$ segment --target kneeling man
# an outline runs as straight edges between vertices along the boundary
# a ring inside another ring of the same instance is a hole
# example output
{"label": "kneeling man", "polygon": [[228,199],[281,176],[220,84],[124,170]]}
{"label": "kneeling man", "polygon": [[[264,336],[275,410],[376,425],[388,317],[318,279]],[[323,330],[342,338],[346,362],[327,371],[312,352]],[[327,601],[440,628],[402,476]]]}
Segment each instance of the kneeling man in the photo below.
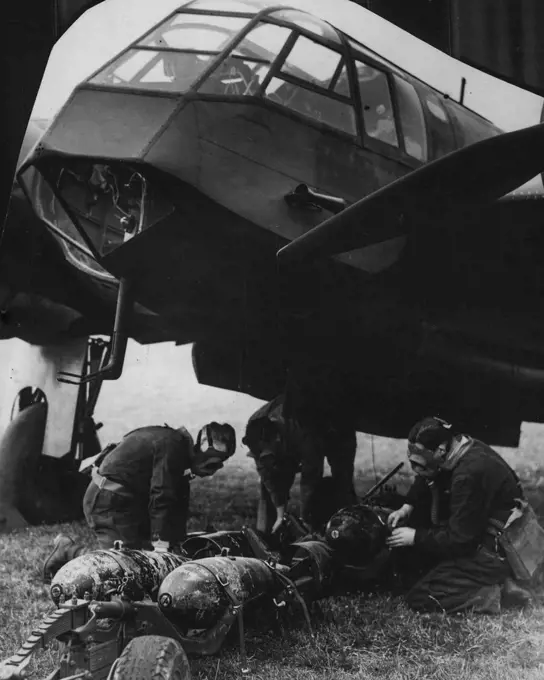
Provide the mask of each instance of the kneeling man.
{"label": "kneeling man", "polygon": [[[415,562],[429,570],[406,594],[406,601],[411,608],[421,611],[442,611],[453,613],[469,609],[483,613],[500,613],[501,594],[526,604],[527,593],[510,579],[509,565],[501,551],[491,520],[506,522],[522,492],[519,479],[502,457],[486,444],[467,435],[455,432],[451,425],[440,419],[430,417],[418,422],[408,435],[408,457],[416,477],[403,506],[389,515],[388,522],[392,532],[386,543],[392,549],[415,547],[402,556],[398,555],[401,571],[402,563]],[[412,527],[399,526],[411,518]]]}

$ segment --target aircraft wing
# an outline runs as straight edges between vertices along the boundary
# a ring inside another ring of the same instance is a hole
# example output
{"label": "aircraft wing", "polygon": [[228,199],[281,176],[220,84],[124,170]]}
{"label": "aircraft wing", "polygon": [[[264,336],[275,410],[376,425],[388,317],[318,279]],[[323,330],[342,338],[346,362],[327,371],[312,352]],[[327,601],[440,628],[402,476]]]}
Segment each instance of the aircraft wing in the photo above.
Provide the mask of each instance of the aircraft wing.
{"label": "aircraft wing", "polygon": [[357,202],[293,241],[278,252],[280,262],[287,264],[304,259],[317,259],[372,245],[406,233],[425,223],[439,224],[441,219],[457,211],[480,206],[498,199],[531,179],[544,169],[544,123],[535,126],[489,138],[449,154],[420,168]]}

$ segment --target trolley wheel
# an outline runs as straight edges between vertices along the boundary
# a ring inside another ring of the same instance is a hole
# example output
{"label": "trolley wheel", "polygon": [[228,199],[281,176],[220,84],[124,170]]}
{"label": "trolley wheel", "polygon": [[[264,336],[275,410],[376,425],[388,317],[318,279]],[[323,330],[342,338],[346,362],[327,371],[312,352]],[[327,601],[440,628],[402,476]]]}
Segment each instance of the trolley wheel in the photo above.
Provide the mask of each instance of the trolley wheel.
{"label": "trolley wheel", "polygon": [[110,680],[191,680],[190,666],[185,652],[180,644],[171,638],[155,635],[150,635],[133,638],[126,647],[117,661]]}

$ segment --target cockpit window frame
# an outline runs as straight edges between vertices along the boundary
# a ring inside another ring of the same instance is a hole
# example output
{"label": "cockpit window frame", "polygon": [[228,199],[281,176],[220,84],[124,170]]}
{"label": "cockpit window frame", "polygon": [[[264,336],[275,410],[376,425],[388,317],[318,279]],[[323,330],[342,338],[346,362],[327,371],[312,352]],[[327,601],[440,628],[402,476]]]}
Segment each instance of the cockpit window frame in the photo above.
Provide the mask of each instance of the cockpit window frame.
{"label": "cockpit window frame", "polygon": [[[261,11],[255,14],[220,10],[216,11],[195,9],[191,10],[189,5],[175,10],[166,15],[161,21],[155,24],[147,31],[138,37],[128,45],[120,52],[115,54],[110,60],[100,66],[99,68],[83,81],[82,85],[93,88],[104,89],[104,86],[90,82],[97,76],[130,50],[132,49],[161,51],[183,51],[176,48],[166,48],[141,45],[140,43],[146,39],[160,26],[168,22],[179,14],[195,14],[205,16],[221,16],[239,18],[247,18],[248,22],[242,30],[235,34],[233,38],[228,42],[222,50],[218,52],[214,52],[203,50],[198,53],[216,55],[218,58],[224,50],[229,51],[231,44],[235,43],[240,35],[250,26],[259,15],[265,13],[267,9]],[[157,90],[157,94],[166,94],[172,96],[179,97],[181,93],[174,93]],[[122,91],[142,92],[141,88],[135,87],[134,88],[126,87]],[[207,67],[206,71],[216,63],[214,59],[211,65]],[[196,50],[182,50],[185,52],[196,52]],[[194,84],[190,87],[190,91],[194,89]],[[108,91],[113,88],[107,87]]]}
{"label": "cockpit window frame", "polygon": [[241,15],[241,14],[253,17],[262,12],[268,10],[268,7],[262,7],[261,9],[257,9],[253,12],[248,11],[226,10],[199,9],[198,7],[194,7],[194,2],[198,2],[198,0],[191,0],[189,3],[174,10],[173,14],[180,13],[200,13],[210,15]]}
{"label": "cockpit window frame", "polygon": [[[346,36],[335,27],[331,26],[339,41],[334,41],[325,36],[318,36],[315,32],[300,25],[272,16],[275,12],[288,10],[313,15],[299,8],[279,5],[267,7],[253,14],[241,11],[192,9],[190,4],[173,11],[122,50],[88,77],[79,87],[112,91],[118,88],[91,81],[108,68],[122,56],[135,49],[162,52],[168,51],[193,53],[197,50],[159,47],[141,44],[160,26],[164,25],[176,16],[182,14],[247,18],[247,24],[230,39],[219,52],[199,49],[198,54],[208,54],[214,57],[186,91],[179,92],[157,88],[152,95],[177,99],[198,96],[198,89],[210,76],[236,47],[257,25],[263,21],[290,29],[291,34],[271,63],[270,68],[260,85],[259,90],[253,100],[277,108],[299,120],[356,142],[364,144],[364,127],[360,100],[358,93],[352,50]],[[271,101],[264,96],[266,88],[274,77],[330,98],[353,108],[355,121],[354,134],[313,118],[307,117]],[[347,97],[334,91],[334,86],[324,89],[308,81],[301,80],[281,71],[287,57],[300,35],[318,44],[337,52],[341,57],[332,81],[335,82],[346,67],[351,96]],[[149,88],[123,86],[119,91],[136,94],[149,93]],[[229,101],[242,100],[247,101],[247,95],[229,95]],[[203,93],[199,97],[217,99],[217,95]]]}
{"label": "cockpit window frame", "polygon": [[[318,37],[310,30],[281,19],[269,16],[275,12],[282,10],[290,10],[305,13],[294,7],[274,6],[266,8],[255,14],[245,27],[240,31],[236,35],[224,48],[213,62],[194,82],[189,91],[196,91],[202,83],[217,67],[223,59],[238,44],[260,23],[263,21],[290,29],[292,33],[272,62],[269,72],[261,84],[260,91],[264,91],[263,84],[265,88],[272,78],[278,75],[287,55],[291,50],[299,35],[304,36],[316,43],[338,52],[339,44],[329,40],[325,37]],[[340,31],[334,29],[340,40],[340,46],[344,49],[340,51],[345,61],[347,55],[346,50],[347,45],[343,35]],[[174,12],[177,13],[190,13],[188,8]],[[234,14],[224,13],[229,16]]]}
{"label": "cockpit window frame", "polygon": [[[344,58],[344,54],[339,62],[334,74],[331,78],[330,86],[326,89],[332,90],[330,91],[335,91],[338,81],[342,72],[345,67],[348,74],[348,83],[349,81],[349,74],[345,57]],[[352,91],[351,84],[350,82],[350,92]]]}
{"label": "cockpit window frame", "polygon": [[[419,160],[407,153],[401,119],[396,86],[394,79],[395,75],[407,80],[407,73],[382,60],[370,50],[353,39],[344,36],[351,56],[350,62],[353,68],[352,81],[357,89],[356,101],[360,109],[358,115],[361,125],[361,143],[364,148],[400,162],[412,168],[420,167],[424,162]],[[361,61],[386,75],[398,142],[398,146],[392,145],[368,135],[365,129],[358,78],[355,65],[356,61]],[[412,78],[407,81],[412,83]],[[418,97],[420,93],[416,90]],[[426,128],[424,133],[428,133]]]}
{"label": "cockpit window frame", "polygon": [[[339,135],[350,140],[361,140],[362,128],[360,105],[355,95],[348,43],[343,33],[332,27],[340,41],[336,42],[324,37],[318,36],[310,30],[270,15],[280,10],[289,10],[306,13],[298,8],[273,6],[265,9],[254,15],[252,20],[245,26],[196,80],[186,94],[194,93],[218,67],[229,53],[255,28],[263,21],[289,29],[291,33],[274,59],[253,100],[280,109],[284,113],[303,120],[307,123]],[[345,65],[347,70],[351,97],[340,95],[330,88],[324,89],[311,83],[286,74],[281,71],[287,56],[300,36],[303,36],[322,46],[340,54],[338,77]],[[271,80],[276,77],[345,104],[353,108],[355,115],[355,135],[312,118],[303,116],[266,98],[264,93]],[[231,95],[229,101],[241,100],[247,101],[247,96],[243,95],[238,97]],[[205,98],[218,99],[217,95],[202,94]]]}
{"label": "cockpit window frame", "polygon": [[[278,107],[284,112],[297,118],[303,118],[305,122],[352,140],[361,138],[361,122],[357,99],[354,94],[353,81],[350,65],[350,58],[347,40],[342,32],[332,27],[339,39],[338,43],[323,36],[318,36],[311,30],[270,15],[279,10],[289,10],[306,13],[298,8],[284,7],[272,7],[265,10],[255,23],[247,27],[244,33],[248,34],[261,20],[290,29],[291,34],[271,64],[270,68],[259,88],[258,98],[267,105]],[[303,117],[295,112],[271,101],[264,96],[266,89],[273,78],[278,78],[321,95],[329,97],[353,108],[355,115],[355,127],[356,133],[352,134],[330,125],[308,117]],[[302,36],[339,54],[340,58],[337,70],[332,79],[330,87],[325,89],[291,75],[281,72],[286,59],[300,36]],[[351,97],[345,97],[335,92],[334,87],[344,67],[347,71]]]}
{"label": "cockpit window frame", "polygon": [[[268,13],[268,7],[255,14],[242,30],[237,33],[224,47],[217,55],[216,57],[192,84],[188,92],[196,92],[202,83],[211,75],[224,59],[258,24],[263,16]],[[180,13],[188,13],[186,12],[177,12]]]}
{"label": "cockpit window frame", "polygon": [[[325,37],[318,36],[310,30],[274,17],[267,17],[267,21],[291,29],[291,34],[272,63],[270,68],[259,89],[258,96],[267,105],[274,106],[291,115],[296,116],[297,120],[301,118],[307,123],[319,128],[341,136],[350,140],[360,140],[361,134],[361,128],[360,115],[358,111],[358,103],[354,93],[352,77],[350,70],[350,60],[347,42],[343,33],[333,27],[339,38],[339,43],[334,42]],[[353,108],[355,115],[355,135],[326,123],[304,116],[271,101],[264,96],[266,89],[273,78],[277,78],[340,102]],[[303,80],[282,71],[286,59],[300,36],[302,36],[339,54],[340,58],[337,71],[330,82],[335,84],[344,67],[346,67],[350,88],[350,97],[345,97],[335,92],[333,87],[322,88],[308,81]],[[267,14],[277,10],[273,8]]]}

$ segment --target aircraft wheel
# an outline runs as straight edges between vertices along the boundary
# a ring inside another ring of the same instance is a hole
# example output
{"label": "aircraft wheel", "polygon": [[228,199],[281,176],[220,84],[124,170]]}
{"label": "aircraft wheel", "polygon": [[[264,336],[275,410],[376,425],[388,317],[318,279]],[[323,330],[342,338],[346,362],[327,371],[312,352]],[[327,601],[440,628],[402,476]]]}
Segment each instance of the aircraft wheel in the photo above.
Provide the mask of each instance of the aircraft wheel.
{"label": "aircraft wheel", "polygon": [[111,676],[111,680],[191,680],[190,666],[185,652],[178,642],[171,638],[155,635],[135,637],[126,647],[117,662]]}

